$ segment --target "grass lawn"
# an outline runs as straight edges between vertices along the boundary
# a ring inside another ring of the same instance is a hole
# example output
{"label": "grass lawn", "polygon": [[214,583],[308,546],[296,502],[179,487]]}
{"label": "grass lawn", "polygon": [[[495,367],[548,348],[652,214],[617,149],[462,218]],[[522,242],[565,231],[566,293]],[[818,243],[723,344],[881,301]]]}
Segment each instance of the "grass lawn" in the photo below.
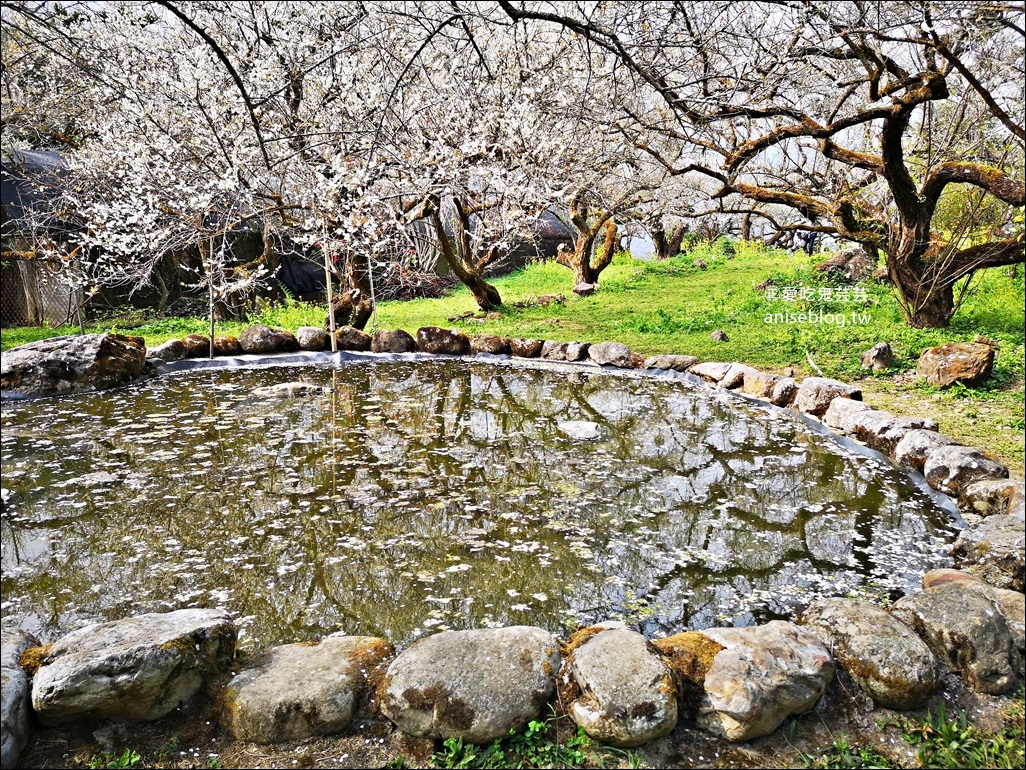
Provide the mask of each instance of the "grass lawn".
{"label": "grass lawn", "polygon": [[[421,326],[434,325],[478,333],[570,341],[620,341],[642,354],[687,353],[709,361],[740,361],[778,374],[790,367],[800,377],[818,373],[860,384],[867,402],[902,415],[934,417],[945,434],[988,451],[1006,463],[1015,477],[1024,476],[1024,271],[988,270],[978,276],[964,305],[948,330],[921,330],[908,328],[888,286],[872,281],[853,287],[829,282],[810,268],[825,256],[793,255],[755,245],[718,242],[663,262],[637,261],[623,253],[602,275],[597,293],[580,298],[571,294],[572,273],[553,262],[541,262],[494,281],[505,303],[498,317],[449,318],[478,310],[463,286],[440,299],[380,303],[378,314],[380,328],[403,328],[413,333]],[[936,391],[911,376],[924,348],[950,341],[969,341],[978,333],[996,340],[1000,346],[992,379],[980,387]],[[143,335],[150,346],[192,332],[207,332],[204,319],[164,319],[147,322],[139,311],[98,322],[92,330],[107,329]],[[300,325],[322,325],[325,306],[292,303],[263,309],[253,320],[294,330]],[[860,369],[859,355],[879,341],[889,341],[895,355],[894,369],[873,375]],[[67,328],[3,329],[3,350],[36,339],[77,330]],[[816,313],[820,322],[787,322],[785,314]],[[567,301],[541,306],[533,302],[540,296],[562,294]],[[218,334],[237,334],[245,325],[224,323],[218,325]],[[714,329],[724,330],[730,339],[719,343],[709,338]],[[773,281],[770,293],[755,287],[768,279]],[[847,301],[839,301],[840,289],[848,289]]]}

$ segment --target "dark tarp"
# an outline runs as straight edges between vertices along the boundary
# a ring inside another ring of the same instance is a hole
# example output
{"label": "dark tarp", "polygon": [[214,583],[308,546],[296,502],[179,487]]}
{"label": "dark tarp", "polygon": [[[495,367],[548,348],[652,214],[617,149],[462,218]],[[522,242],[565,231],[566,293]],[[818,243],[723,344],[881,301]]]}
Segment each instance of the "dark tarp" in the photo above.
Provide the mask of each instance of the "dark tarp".
{"label": "dark tarp", "polygon": [[[52,151],[30,150],[5,150],[0,157],[0,203],[2,207],[2,235],[11,235],[19,231],[18,221],[26,217],[31,210],[45,217],[54,206],[54,200],[59,196],[63,180],[67,173],[67,167],[59,153]],[[54,234],[67,234],[79,229],[77,225],[58,216],[53,215],[45,228]]]}
{"label": "dark tarp", "polygon": [[280,257],[279,268],[275,276],[278,281],[294,296],[299,297],[306,294],[325,293],[325,274],[323,264],[319,264],[302,257],[287,253],[283,253]]}

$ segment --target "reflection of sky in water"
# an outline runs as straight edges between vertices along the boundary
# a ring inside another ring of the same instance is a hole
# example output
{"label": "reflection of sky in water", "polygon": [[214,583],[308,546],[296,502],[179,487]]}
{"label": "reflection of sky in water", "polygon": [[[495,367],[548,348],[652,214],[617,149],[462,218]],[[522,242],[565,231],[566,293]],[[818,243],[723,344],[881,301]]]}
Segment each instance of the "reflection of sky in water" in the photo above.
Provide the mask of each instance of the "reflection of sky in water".
{"label": "reflection of sky in water", "polygon": [[[29,615],[25,624],[49,637],[84,621],[192,606],[225,606],[238,616],[248,635],[261,643],[292,641],[336,631],[382,635],[401,643],[434,628],[529,623],[555,629],[621,616],[652,636],[714,625],[755,623],[787,612],[815,596],[857,592],[880,596],[917,587],[923,571],[946,562],[947,516],[898,472],[875,460],[852,453],[782,414],[684,383],[575,370],[568,373],[478,362],[367,363],[331,368],[275,368],[196,371],[105,394],[2,405],[3,519],[3,615]],[[300,377],[332,389],[330,393],[292,400],[257,398],[252,389]],[[604,426],[602,441],[575,443],[556,429],[561,420],[590,420]]]}

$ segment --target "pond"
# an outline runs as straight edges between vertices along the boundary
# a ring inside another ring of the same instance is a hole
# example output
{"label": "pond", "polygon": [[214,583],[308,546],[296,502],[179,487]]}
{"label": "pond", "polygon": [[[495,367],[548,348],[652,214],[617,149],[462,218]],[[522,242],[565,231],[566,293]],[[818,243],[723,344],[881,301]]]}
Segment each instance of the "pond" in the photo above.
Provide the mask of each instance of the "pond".
{"label": "pond", "polygon": [[[748,625],[787,615],[817,596],[855,594],[883,599],[917,589],[924,571],[947,563],[956,518],[889,463],[841,444],[788,413],[678,379],[575,366],[430,359],[189,370],[116,391],[2,404],[2,611],[48,639],[87,621],[194,606],[226,607],[238,618],[245,643],[257,646],[315,638],[335,631],[383,636],[400,645],[435,629],[533,623],[559,633],[580,624],[620,617],[652,637],[716,625]],[[300,379],[325,388],[321,393],[294,399],[260,397],[256,388]],[[600,425],[598,440],[574,441],[559,425],[577,419]]]}

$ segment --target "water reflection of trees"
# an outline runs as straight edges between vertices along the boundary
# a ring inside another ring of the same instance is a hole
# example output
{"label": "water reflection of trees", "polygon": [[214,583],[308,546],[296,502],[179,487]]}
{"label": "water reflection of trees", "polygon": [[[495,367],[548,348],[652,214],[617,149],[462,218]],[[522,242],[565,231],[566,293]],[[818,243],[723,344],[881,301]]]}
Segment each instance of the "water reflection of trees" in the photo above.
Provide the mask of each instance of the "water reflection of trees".
{"label": "water reflection of trees", "polygon": [[[601,619],[643,597],[658,607],[645,629],[669,631],[772,612],[813,573],[855,582],[877,565],[874,544],[929,539],[941,520],[901,479],[879,480],[879,470],[788,420],[690,386],[581,370],[555,372],[481,364],[428,362],[348,366],[340,370],[303,370],[303,377],[332,389],[322,396],[286,402],[253,397],[254,387],[296,377],[294,369],[203,372],[109,395],[67,400],[68,412],[23,406],[4,415],[5,487],[8,466],[33,471],[14,478],[20,516],[3,519],[4,596],[26,597],[53,628],[70,619],[219,602],[252,619],[249,632],[263,641],[290,640],[337,630],[406,639],[433,623],[455,626],[532,621],[556,629],[566,608],[586,621]],[[559,420],[583,420],[601,424],[606,436],[599,442],[575,443],[558,431]],[[70,481],[103,469],[116,481],[83,485]]]}

